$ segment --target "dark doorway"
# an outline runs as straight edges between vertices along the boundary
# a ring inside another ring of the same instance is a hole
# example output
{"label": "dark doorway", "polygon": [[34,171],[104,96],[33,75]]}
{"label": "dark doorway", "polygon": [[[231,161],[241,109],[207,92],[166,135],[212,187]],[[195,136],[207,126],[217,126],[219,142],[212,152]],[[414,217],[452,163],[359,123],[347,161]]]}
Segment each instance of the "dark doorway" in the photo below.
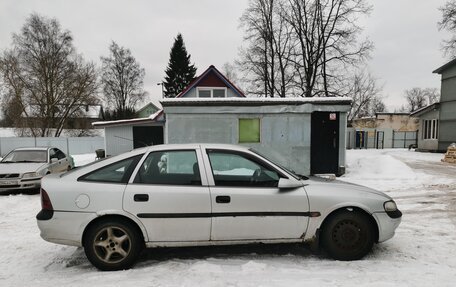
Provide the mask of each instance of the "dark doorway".
{"label": "dark doorway", "polygon": [[332,173],[340,176],[339,167],[339,128],[340,114],[337,112],[313,112],[311,118],[311,174],[321,174]]}
{"label": "dark doorway", "polygon": [[367,148],[367,141],[368,137],[367,136],[367,132],[363,131],[356,131],[356,143],[355,147],[358,148]]}
{"label": "dark doorway", "polygon": [[139,127],[133,127],[133,142],[134,148],[138,148],[143,147],[155,145],[164,143],[163,138],[164,140],[163,133],[163,127],[161,126],[149,126],[145,127],[141,126]]}
{"label": "dark doorway", "polygon": [[377,131],[376,148],[379,149],[383,149],[384,147],[384,132],[382,131]]}

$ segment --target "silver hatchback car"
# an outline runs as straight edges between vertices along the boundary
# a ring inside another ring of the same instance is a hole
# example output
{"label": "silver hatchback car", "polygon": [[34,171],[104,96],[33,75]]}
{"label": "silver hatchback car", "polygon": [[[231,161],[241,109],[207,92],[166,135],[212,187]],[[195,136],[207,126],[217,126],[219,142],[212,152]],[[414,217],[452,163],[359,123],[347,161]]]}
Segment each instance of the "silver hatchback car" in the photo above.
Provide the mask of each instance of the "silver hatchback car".
{"label": "silver hatchback car", "polygon": [[115,270],[131,268],[143,247],[218,245],[255,243],[271,243],[306,242],[321,245],[331,257],[340,260],[357,260],[368,254],[374,244],[391,238],[400,223],[402,215],[392,198],[383,193],[369,188],[342,182],[302,177],[265,158],[253,150],[242,146],[207,144],[186,144],[182,145],[162,145],[139,149],[62,174],[47,176],[43,179],[41,193],[42,209],[37,216],[38,225],[43,239],[56,243],[83,247],[90,262],[100,270]]}
{"label": "silver hatchback car", "polygon": [[48,174],[70,170],[73,166],[73,162],[71,158],[57,148],[53,147],[29,147],[27,148],[17,148],[8,153],[0,162],[0,193],[8,193],[14,191],[35,190],[39,190],[42,177]]}

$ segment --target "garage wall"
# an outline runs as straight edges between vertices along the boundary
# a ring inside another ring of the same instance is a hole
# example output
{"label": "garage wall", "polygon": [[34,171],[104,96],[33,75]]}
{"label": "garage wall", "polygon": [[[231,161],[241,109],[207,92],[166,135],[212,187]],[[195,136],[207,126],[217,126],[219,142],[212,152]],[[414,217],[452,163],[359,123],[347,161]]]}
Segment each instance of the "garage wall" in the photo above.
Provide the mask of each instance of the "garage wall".
{"label": "garage wall", "polygon": [[116,126],[112,127],[105,127],[105,147],[106,155],[109,156],[116,155],[133,150],[133,133],[132,126]]}
{"label": "garage wall", "polygon": [[252,147],[283,165],[294,170],[299,173],[306,174],[310,174],[310,114],[266,114],[256,115],[239,113],[241,114],[206,114],[202,115],[190,114],[167,114],[167,120],[166,125],[168,143],[218,143],[239,144],[238,118],[260,118],[261,122],[260,143],[244,143],[241,145]]}

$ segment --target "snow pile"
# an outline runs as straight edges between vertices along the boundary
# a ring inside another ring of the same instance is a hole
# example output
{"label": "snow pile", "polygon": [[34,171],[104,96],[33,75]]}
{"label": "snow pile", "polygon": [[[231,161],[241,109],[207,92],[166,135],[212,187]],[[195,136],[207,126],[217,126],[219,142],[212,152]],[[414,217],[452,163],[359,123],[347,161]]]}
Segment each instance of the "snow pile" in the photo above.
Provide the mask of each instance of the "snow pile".
{"label": "snow pile", "polygon": [[90,154],[85,154],[71,155],[74,161],[74,163],[75,167],[79,167],[87,164],[92,162],[96,160],[96,154],[94,153],[88,153]]}
{"label": "snow pile", "polygon": [[386,153],[386,151],[370,150],[348,150],[346,164],[347,172],[341,179],[359,184],[365,185],[380,190],[389,190],[393,188],[397,189],[406,188],[413,186],[420,186],[427,182],[431,176],[414,171],[406,164],[400,160]]}

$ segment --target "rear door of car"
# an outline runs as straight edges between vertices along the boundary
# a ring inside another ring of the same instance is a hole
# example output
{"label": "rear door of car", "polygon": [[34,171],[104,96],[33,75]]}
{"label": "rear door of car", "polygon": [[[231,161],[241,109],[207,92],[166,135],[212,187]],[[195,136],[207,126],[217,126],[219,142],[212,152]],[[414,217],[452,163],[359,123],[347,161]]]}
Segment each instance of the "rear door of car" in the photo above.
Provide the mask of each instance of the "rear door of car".
{"label": "rear door of car", "polygon": [[307,228],[309,212],[309,202],[303,187],[285,190],[281,190],[277,187],[280,177],[288,177],[285,173],[279,171],[266,162],[249,153],[230,150],[214,149],[206,149],[203,153],[206,163],[212,202],[212,219],[211,240],[256,240],[279,239],[296,239],[303,236]]}
{"label": "rear door of car", "polygon": [[124,210],[138,217],[147,230],[149,241],[154,242],[208,241],[210,237],[211,219],[211,202],[207,180],[202,163],[202,157],[200,147],[192,149],[158,150],[149,153],[138,166],[124,193],[123,206]]}

